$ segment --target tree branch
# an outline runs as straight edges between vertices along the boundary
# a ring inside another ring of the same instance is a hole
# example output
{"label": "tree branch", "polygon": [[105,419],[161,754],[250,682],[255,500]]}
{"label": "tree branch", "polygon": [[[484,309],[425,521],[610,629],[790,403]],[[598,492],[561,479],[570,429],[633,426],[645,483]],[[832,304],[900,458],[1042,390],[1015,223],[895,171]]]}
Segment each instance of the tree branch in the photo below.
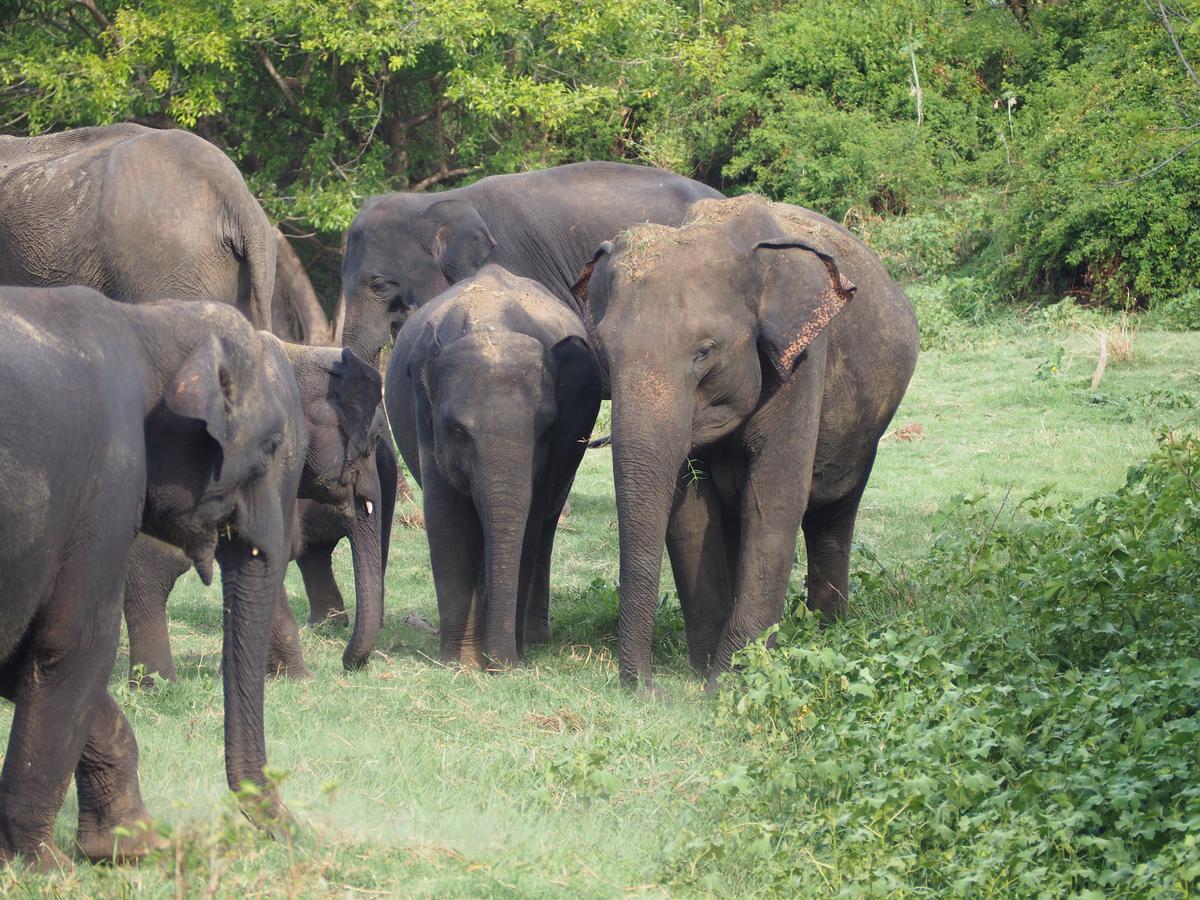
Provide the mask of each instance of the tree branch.
{"label": "tree branch", "polygon": [[296,99],[285,79],[277,71],[265,49],[259,42],[252,42],[264,67],[283,93],[289,106],[294,110],[299,107]]}
{"label": "tree branch", "polygon": [[1193,148],[1200,144],[1200,139],[1196,139],[1187,144],[1179,150],[1159,162],[1150,168],[1136,175],[1126,179],[1101,182],[1105,186],[1110,187],[1130,184],[1144,179],[1156,173],[1167,166],[1171,162],[1182,156]]}
{"label": "tree branch", "polygon": [[478,166],[449,169],[443,166],[440,170],[415,183],[408,189],[412,192],[421,192],[434,185],[446,180],[466,175],[478,170]]}
{"label": "tree branch", "polygon": [[105,14],[99,9],[94,0],[73,0],[73,2],[85,8],[103,32],[109,32],[112,36],[113,41],[115,46],[119,49],[124,45],[119,34]]}
{"label": "tree branch", "polygon": [[1184,55],[1174,30],[1170,23],[1170,17],[1166,8],[1162,0],[1157,0],[1157,4],[1162,22],[1167,32],[1170,37],[1175,50],[1179,58],[1183,64],[1190,78],[1197,87],[1200,87],[1200,78]]}

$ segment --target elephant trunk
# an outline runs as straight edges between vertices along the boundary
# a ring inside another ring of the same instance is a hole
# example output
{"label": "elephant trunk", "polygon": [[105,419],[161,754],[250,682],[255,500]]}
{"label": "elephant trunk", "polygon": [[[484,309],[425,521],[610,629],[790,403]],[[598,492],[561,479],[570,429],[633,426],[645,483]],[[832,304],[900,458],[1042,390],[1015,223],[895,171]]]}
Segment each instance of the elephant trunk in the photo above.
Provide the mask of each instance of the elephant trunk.
{"label": "elephant trunk", "polygon": [[[508,666],[518,663],[517,626],[522,555],[532,496],[532,483],[530,475],[518,476],[511,479],[494,479],[481,492],[477,505],[480,510],[485,542],[484,562],[486,618],[484,632],[484,653],[495,665]],[[515,472],[529,472],[532,464],[530,459],[530,466],[514,466]]]}
{"label": "elephant trunk", "polygon": [[636,379],[627,377],[614,382],[612,430],[613,461],[619,536],[620,596],[618,631],[620,655],[620,675],[622,682],[633,687],[640,679],[647,688],[653,688],[651,649],[665,541],[678,473],[691,446],[691,406],[675,400],[681,393],[657,389],[648,398],[645,384],[663,385],[662,379]]}
{"label": "elephant trunk", "polygon": [[281,818],[287,814],[263,773],[266,759],[263,719],[264,680],[275,601],[283,590],[283,579],[289,555],[279,502],[268,502],[252,526],[221,542],[218,552],[222,573],[224,605],[223,661],[226,768],[229,787],[238,792],[247,781],[264,792],[261,803],[247,811],[255,817]]}
{"label": "elephant trunk", "polygon": [[[354,630],[343,655],[343,664],[346,670],[360,669],[365,666],[373,649],[383,621],[383,579],[381,521],[384,512],[376,502],[360,501],[350,535],[356,596]],[[370,512],[365,506],[370,502]]]}
{"label": "elephant trunk", "polygon": [[350,295],[345,298],[341,345],[357,353],[362,359],[377,365],[379,363],[382,349],[391,337],[388,320],[385,311],[369,297]]}

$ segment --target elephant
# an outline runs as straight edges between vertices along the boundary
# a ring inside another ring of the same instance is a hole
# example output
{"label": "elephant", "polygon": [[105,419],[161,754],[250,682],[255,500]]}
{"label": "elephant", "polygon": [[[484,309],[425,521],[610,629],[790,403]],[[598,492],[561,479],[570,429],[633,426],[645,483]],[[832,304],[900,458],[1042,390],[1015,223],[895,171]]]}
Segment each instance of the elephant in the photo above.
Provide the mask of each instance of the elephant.
{"label": "elephant", "polygon": [[0,692],[17,707],[0,778],[0,860],[20,856],[49,868],[63,861],[51,838],[54,821],[73,773],[79,798],[78,846],[87,859],[138,857],[158,845],[140,794],[135,734],[106,689],[118,646],[122,586],[129,550],[139,529],[181,549],[206,582],[211,582],[214,559],[221,564],[224,598],[225,771],[231,789],[251,781],[263,791],[253,815],[279,818],[287,813],[264,775],[263,688],[269,621],[287,561],[283,512],[271,485],[286,430],[284,411],[268,383],[257,339],[248,321],[227,305],[208,303],[113,304],[88,288],[35,289],[4,287],[0,300],[0,504]]}
{"label": "elephant", "polygon": [[394,193],[368,198],[347,232],[343,257],[341,311],[336,324],[344,345],[373,361],[409,315],[453,284],[474,275],[486,262],[494,262],[516,275],[536,280],[563,302],[574,308],[570,287],[598,244],[622,229],[645,222],[679,225],[690,202],[723,196],[699,182],[659,169],[608,162],[584,162],[531,172],[488,177],[465,187],[434,193]]}
{"label": "elephant", "polygon": [[228,157],[202,138],[180,130],[157,130],[134,124],[118,124],[25,138],[0,136],[0,284],[35,286],[80,285],[95,288],[113,299],[129,303],[174,298],[233,302],[257,328],[269,330],[277,245],[268,219]]}
{"label": "elephant", "polygon": [[[289,432],[275,486],[285,511],[290,559],[299,559],[307,584],[334,585],[329,554],[340,538],[349,536],[353,555],[357,605],[354,631],[342,659],[347,670],[363,667],[371,653],[383,618],[383,575],[394,503],[395,457],[386,441],[378,440],[386,429],[381,413],[369,420],[366,413],[379,407],[381,375],[347,349],[305,347],[282,342],[267,332],[257,334],[270,380],[289,421],[300,425]],[[168,638],[166,605],[176,581],[188,568],[186,559],[174,547],[140,534],[131,553],[124,605],[130,644],[130,684],[150,687],[156,675],[174,682],[176,675]],[[298,629],[281,582],[276,601],[266,673],[298,679],[312,678],[300,651]],[[310,603],[330,602],[326,593],[310,594]],[[379,467],[386,471],[390,459],[391,482],[380,482]]]}
{"label": "elephant", "polygon": [[272,320],[271,331],[279,338],[290,343],[324,346],[332,342],[331,327],[303,264],[286,237],[279,229],[275,227],[274,234],[277,249],[274,287],[271,304]]}
{"label": "elephant", "polygon": [[799,531],[802,527],[807,554],[807,604],[829,621],[847,613],[849,551],[857,510],[882,436],[914,371],[919,337],[913,307],[873,253],[847,230],[814,212],[749,195],[716,203],[702,200],[692,206],[682,227],[641,226],[601,245],[575,287],[612,396],[612,446],[620,544],[619,638],[621,679],[655,693],[650,650],[665,541],[685,621],[690,663],[713,686],[737,650],[781,619]]}
{"label": "elephant", "polygon": [[527,643],[548,639],[549,568],[557,523],[600,406],[599,374],[580,320],[543,286],[490,264],[418,310],[401,329],[392,352],[385,381],[385,405],[401,455],[423,489],[424,513],[440,619],[441,658],[479,667],[516,665]]}

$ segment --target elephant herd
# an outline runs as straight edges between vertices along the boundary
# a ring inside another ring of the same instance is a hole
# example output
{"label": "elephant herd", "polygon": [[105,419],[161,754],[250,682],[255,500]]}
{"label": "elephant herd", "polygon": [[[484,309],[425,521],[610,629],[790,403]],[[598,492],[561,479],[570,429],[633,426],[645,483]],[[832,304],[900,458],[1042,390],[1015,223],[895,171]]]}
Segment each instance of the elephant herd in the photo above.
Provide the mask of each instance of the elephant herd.
{"label": "elephant herd", "polygon": [[[348,670],[365,666],[384,620],[384,576],[400,473],[393,445],[421,486],[443,659],[495,670],[518,664],[528,645],[549,640],[554,533],[603,399],[612,399],[612,445],[620,546],[619,650],[621,682],[657,695],[649,654],[665,546],[679,593],[691,666],[712,684],[739,649],[780,619],[800,532],[807,552],[807,604],[829,619],[847,612],[850,536],[878,445],[914,370],[918,336],[912,307],[874,254],[846,229],[815,213],[750,195],[729,199],[702,184],[658,169],[594,161],[499,177],[436,193],[395,193],[367,199],[345,237],[337,348],[311,302],[280,310],[286,251],[231,160],[197,136],[124,124],[31,138],[0,137],[0,469],[0,692],[16,706],[0,782],[0,859],[59,865],[52,825],[73,776],[79,796],[78,850],[85,859],[134,859],[161,845],[140,796],[135,735],[107,689],[125,613],[133,679],[173,678],[166,601],[178,576],[192,566],[207,584],[221,567],[226,775],[231,788],[256,784],[245,811],[267,827],[288,815],[265,776],[264,676],[309,677],[284,588],[285,567],[296,560],[310,601],[310,622],[349,619],[330,564],[335,544],[350,539],[355,581],[354,625],[343,659]],[[287,321],[311,343],[287,343],[269,332]],[[384,375],[378,361],[393,341]]]}

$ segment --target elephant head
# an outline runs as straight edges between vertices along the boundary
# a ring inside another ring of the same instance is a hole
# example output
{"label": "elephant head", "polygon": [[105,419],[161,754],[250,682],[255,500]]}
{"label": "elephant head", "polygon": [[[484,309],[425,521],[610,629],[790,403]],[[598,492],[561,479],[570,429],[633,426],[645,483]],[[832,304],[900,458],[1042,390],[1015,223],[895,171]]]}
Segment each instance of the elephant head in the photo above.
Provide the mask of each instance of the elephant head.
{"label": "elephant head", "polygon": [[[508,272],[474,279],[478,293],[440,318],[427,322],[407,361],[422,456],[432,447],[431,461],[450,488],[472,500],[483,531],[483,577],[486,594],[486,621],[482,652],[501,666],[518,661],[517,633],[524,614],[520,602],[529,589],[520,579],[537,550],[546,505],[555,501],[534,488],[551,466],[571,455],[570,446],[595,418],[599,397],[593,355],[582,337],[574,335],[555,340],[512,300]],[[443,635],[443,645],[474,647],[475,634]]]}
{"label": "elephant head", "polygon": [[[640,226],[601,246],[575,291],[583,298],[587,320],[613,399],[612,440],[620,542],[620,602],[621,670],[624,680],[650,679],[648,652],[626,658],[628,647],[649,647],[668,520],[681,467],[691,452],[752,426],[751,417],[775,391],[785,390],[802,371],[805,352],[854,293],[855,287],[838,269],[835,247],[815,233],[798,235],[784,227],[762,199],[749,197],[693,204],[683,227]],[[745,434],[746,445],[753,448],[753,434]]]}
{"label": "elephant head", "polygon": [[489,260],[496,243],[478,211],[468,201],[415,194],[369,198],[347,234],[342,273],[342,286],[345,315],[341,342],[367,360],[376,361],[383,346],[396,334],[410,313],[455,283],[471,276]]}
{"label": "elephant head", "polygon": [[[162,357],[152,361],[165,377],[160,398],[147,418],[147,489],[141,530],[183,549],[207,584],[211,581],[214,558],[221,563],[225,616],[223,657],[227,778],[235,790],[246,780],[264,787],[263,683],[272,611],[282,586],[290,549],[277,483],[277,469],[282,463],[279,451],[287,427],[284,410],[268,378],[257,336],[247,321],[232,308],[220,304],[190,303],[155,304],[152,313],[161,315],[162,335],[146,343]],[[174,357],[166,347],[179,347],[180,355]],[[272,808],[279,801],[270,793]]]}
{"label": "elephant head", "polygon": [[341,518],[349,521],[356,594],[355,628],[342,659],[347,670],[364,666],[370,653],[383,620],[383,563],[395,492],[382,485],[376,459],[377,444],[388,428],[381,404],[381,377],[378,370],[364,362],[351,349],[321,348],[284,344],[299,387],[309,437],[298,495],[330,505]]}

